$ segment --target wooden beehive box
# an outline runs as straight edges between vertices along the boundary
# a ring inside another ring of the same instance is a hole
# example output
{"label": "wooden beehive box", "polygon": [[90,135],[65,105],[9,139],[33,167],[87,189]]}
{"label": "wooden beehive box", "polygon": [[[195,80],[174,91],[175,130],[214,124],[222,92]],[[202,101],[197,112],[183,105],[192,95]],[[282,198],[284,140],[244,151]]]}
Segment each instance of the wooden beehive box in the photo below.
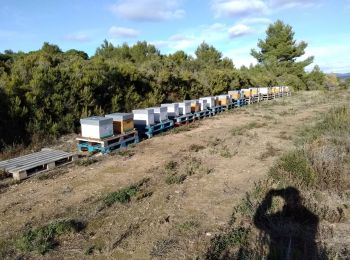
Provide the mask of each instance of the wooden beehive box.
{"label": "wooden beehive box", "polygon": [[179,115],[183,115],[190,114],[191,112],[191,102],[189,101],[186,101],[179,103]]}
{"label": "wooden beehive box", "polygon": [[99,116],[91,116],[93,117],[83,118],[85,119],[80,119],[81,127],[81,133],[82,137],[86,138],[99,139],[107,138],[108,137],[113,136],[113,119]]}
{"label": "wooden beehive box", "polygon": [[199,101],[197,100],[190,100],[191,104],[191,111],[192,113],[201,111],[201,106]]}
{"label": "wooden beehive box", "polygon": [[133,115],[134,123],[136,126],[147,126],[154,125],[155,122],[154,117],[154,110],[151,108],[147,108],[145,109],[140,109],[134,110],[132,111]]}
{"label": "wooden beehive box", "polygon": [[114,119],[113,120],[113,129],[115,134],[124,134],[134,130],[134,125],[133,114],[131,113],[113,113],[111,114],[105,115],[105,117]]}
{"label": "wooden beehive box", "polygon": [[252,95],[255,96],[257,96],[259,93],[259,89],[257,88],[250,88],[251,92],[252,90]]}
{"label": "wooden beehive box", "polygon": [[270,94],[272,91],[271,92],[271,88],[266,87],[263,87],[261,88],[260,89],[260,93],[264,95]]}
{"label": "wooden beehive box", "polygon": [[215,98],[213,97],[203,97],[199,99],[202,100],[206,100],[207,107],[209,108],[213,108],[215,105]]}
{"label": "wooden beehive box", "polygon": [[205,99],[199,99],[198,101],[200,105],[202,111],[207,109],[207,100]]}
{"label": "wooden beehive box", "polygon": [[219,95],[218,97],[217,95],[218,101],[218,105],[223,106],[228,106],[230,102],[230,100],[229,95]]}
{"label": "wooden beehive box", "polygon": [[232,91],[228,91],[228,93],[231,97],[231,98],[235,100],[239,100],[241,98],[241,94],[240,91],[236,90]]}
{"label": "wooden beehive box", "polygon": [[154,110],[154,119],[156,123],[164,122],[164,121],[168,120],[168,114],[167,110],[168,111],[167,107],[163,106],[164,107],[155,107],[151,108]]}
{"label": "wooden beehive box", "polygon": [[247,98],[252,96],[252,92],[251,89],[242,89],[243,95]]}
{"label": "wooden beehive box", "polygon": [[167,109],[167,113],[168,117],[172,118],[180,116],[179,115],[179,104],[177,103],[169,103],[165,104],[161,104],[161,107],[166,107]]}

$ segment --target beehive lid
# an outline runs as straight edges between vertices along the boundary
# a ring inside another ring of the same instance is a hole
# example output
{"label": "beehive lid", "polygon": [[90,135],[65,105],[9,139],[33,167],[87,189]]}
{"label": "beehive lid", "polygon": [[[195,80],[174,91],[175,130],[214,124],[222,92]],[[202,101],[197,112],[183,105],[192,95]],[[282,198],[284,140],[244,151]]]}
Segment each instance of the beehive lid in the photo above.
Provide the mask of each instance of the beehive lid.
{"label": "beehive lid", "polygon": [[133,115],[134,114],[152,114],[154,113],[154,109],[152,108],[144,108],[146,109],[142,109],[132,110]]}
{"label": "beehive lid", "polygon": [[112,124],[113,120],[114,119],[100,116],[91,116],[93,117],[83,118],[85,119],[80,119],[80,123],[82,124],[89,125],[99,125]]}
{"label": "beehive lid", "polygon": [[160,113],[167,112],[167,106],[162,106],[160,107],[152,107],[151,109],[155,110],[154,111],[154,113]]}
{"label": "beehive lid", "polygon": [[123,121],[134,118],[132,113],[113,113],[111,114],[105,115],[105,117],[110,118],[114,119],[112,120],[115,121]]}

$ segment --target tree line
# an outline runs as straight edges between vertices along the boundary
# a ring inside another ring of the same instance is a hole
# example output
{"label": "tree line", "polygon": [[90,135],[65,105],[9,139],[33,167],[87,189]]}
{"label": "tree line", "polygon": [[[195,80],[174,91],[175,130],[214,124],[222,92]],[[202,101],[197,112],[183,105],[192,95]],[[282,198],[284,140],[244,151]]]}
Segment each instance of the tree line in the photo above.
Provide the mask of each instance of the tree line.
{"label": "tree line", "polygon": [[41,49],[26,53],[7,50],[0,54],[0,150],[7,145],[26,143],[41,140],[46,137],[57,137],[63,134],[77,131],[79,127],[79,119],[88,116],[121,111],[126,112],[136,108],[155,106],[161,103],[197,98],[201,96],[222,94],[230,90],[254,86],[290,85],[296,90],[305,89],[319,89],[324,87],[327,77],[317,66],[309,73],[305,73],[305,67],[312,63],[312,57],[302,61],[296,59],[302,56],[307,46],[306,42],[296,43],[292,28],[280,21],[268,26],[265,39],[258,42],[258,49],[251,52],[258,62],[255,66],[236,68],[232,60],[223,56],[221,52],[204,42],[195,50],[195,57],[180,51],[167,55],[162,54],[155,46],[144,41],[131,46],[124,44],[118,47],[105,40],[92,57],[81,51],[72,49],[64,52],[56,45],[44,43]]}

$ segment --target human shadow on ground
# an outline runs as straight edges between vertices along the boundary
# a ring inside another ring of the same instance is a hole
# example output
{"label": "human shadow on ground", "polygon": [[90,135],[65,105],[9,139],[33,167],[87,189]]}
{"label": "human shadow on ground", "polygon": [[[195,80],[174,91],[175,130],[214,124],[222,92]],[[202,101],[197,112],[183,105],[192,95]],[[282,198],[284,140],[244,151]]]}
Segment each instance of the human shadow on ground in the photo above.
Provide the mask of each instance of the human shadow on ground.
{"label": "human shadow on ground", "polygon": [[[262,202],[258,207],[254,216],[254,224],[260,231],[260,239],[268,242],[269,247],[268,260],[288,260],[301,259],[305,260],[314,259],[318,259],[319,255],[315,238],[318,228],[319,218],[303,205],[299,190],[293,187],[289,187],[284,189],[273,189],[266,193],[266,195]],[[273,198],[275,197],[279,197],[283,199],[284,203],[282,210],[272,213],[271,213]],[[260,255],[264,255],[264,253],[260,251]]]}

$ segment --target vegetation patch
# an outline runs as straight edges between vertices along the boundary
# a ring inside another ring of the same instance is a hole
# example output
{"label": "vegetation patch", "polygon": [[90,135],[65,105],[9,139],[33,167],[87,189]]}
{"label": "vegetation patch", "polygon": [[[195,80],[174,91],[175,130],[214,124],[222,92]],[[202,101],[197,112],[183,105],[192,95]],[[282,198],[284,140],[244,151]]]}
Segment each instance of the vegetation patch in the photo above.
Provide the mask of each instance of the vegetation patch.
{"label": "vegetation patch", "polygon": [[73,220],[64,220],[60,221],[57,221],[42,227],[27,230],[17,239],[16,244],[17,248],[24,252],[30,252],[34,251],[40,254],[44,254],[49,251],[55,248],[59,244],[58,239],[60,236],[72,233],[81,231],[84,227],[83,223]]}
{"label": "vegetation patch", "polygon": [[87,158],[82,158],[75,161],[75,164],[80,166],[84,166],[86,167],[93,164],[98,162],[99,160],[98,158],[94,157],[85,157]]}
{"label": "vegetation patch", "polygon": [[174,249],[178,248],[178,241],[174,239],[164,239],[156,242],[155,243],[150,253],[151,256],[154,257],[165,257],[168,253]]}
{"label": "vegetation patch", "polygon": [[131,198],[138,194],[138,192],[140,192],[142,187],[150,181],[150,178],[145,178],[137,183],[121,189],[115,192],[112,192],[107,195],[103,200],[105,204],[109,207],[113,205],[115,202],[124,203],[130,202]]}
{"label": "vegetation patch", "polygon": [[243,135],[248,131],[252,129],[259,128],[267,126],[267,124],[265,123],[255,122],[251,122],[251,123],[241,126],[242,127],[233,128],[231,131],[232,136]]}

